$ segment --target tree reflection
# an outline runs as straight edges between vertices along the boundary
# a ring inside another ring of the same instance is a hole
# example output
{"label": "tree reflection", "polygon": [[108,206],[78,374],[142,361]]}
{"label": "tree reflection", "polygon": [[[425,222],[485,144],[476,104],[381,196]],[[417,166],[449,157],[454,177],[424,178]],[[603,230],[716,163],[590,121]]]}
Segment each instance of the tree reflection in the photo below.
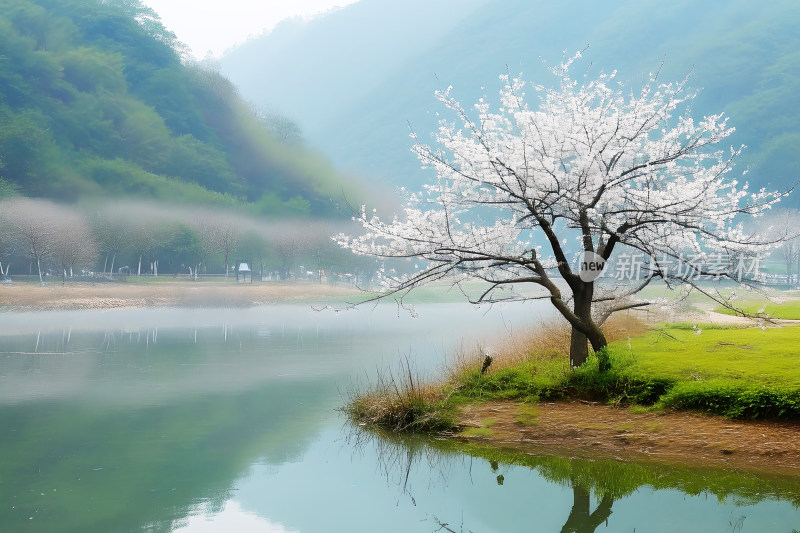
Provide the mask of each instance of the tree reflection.
{"label": "tree reflection", "polygon": [[[761,472],[753,472],[695,466],[629,462],[610,460],[523,454],[479,446],[453,438],[434,438],[411,434],[396,433],[354,426],[349,442],[361,448],[368,444],[376,452],[379,468],[390,483],[396,483],[416,506],[414,496],[410,493],[415,469],[420,466],[428,466],[427,475],[433,475],[446,484],[451,470],[459,463],[468,469],[471,481],[475,458],[486,458],[498,485],[508,485],[513,471],[504,471],[504,467],[519,466],[535,470],[539,476],[558,485],[572,488],[572,506],[560,533],[595,533],[602,523],[608,525],[614,503],[628,496],[644,485],[656,490],[678,490],[690,496],[706,494],[723,503],[729,498],[735,498],[736,505],[755,505],[765,500],[786,501],[800,506],[800,488],[796,476]],[[455,524],[446,518],[431,515],[437,531],[461,533],[468,530],[469,524]],[[472,509],[481,520],[500,520],[495,509],[489,503],[484,510]],[[430,488],[432,479],[423,481]],[[592,509],[592,495],[597,503]]]}
{"label": "tree reflection", "polygon": [[590,512],[590,492],[578,484],[575,479],[572,480],[573,496],[573,505],[569,516],[566,522],[562,528],[560,533],[594,533],[597,527],[602,523],[606,523],[612,512],[611,508],[614,500],[610,495],[604,495],[594,512]]}

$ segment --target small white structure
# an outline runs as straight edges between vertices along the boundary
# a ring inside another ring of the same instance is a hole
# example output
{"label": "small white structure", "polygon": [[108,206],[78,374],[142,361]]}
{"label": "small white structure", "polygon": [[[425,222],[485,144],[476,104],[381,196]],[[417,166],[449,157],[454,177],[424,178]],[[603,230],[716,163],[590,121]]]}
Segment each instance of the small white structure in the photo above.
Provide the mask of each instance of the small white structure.
{"label": "small white structure", "polygon": [[252,284],[252,272],[247,262],[243,262],[239,264],[236,273],[237,281],[241,283],[246,282],[248,277],[250,278],[249,280]]}

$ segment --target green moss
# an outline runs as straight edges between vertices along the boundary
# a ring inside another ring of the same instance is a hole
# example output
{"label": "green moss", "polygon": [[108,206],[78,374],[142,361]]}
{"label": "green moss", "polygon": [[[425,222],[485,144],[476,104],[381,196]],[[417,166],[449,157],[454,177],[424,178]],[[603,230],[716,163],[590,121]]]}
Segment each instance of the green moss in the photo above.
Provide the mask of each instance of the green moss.
{"label": "green moss", "polygon": [[460,434],[467,437],[475,437],[490,436],[494,434],[493,430],[489,428],[485,428],[467,428],[463,430]]}
{"label": "green moss", "polygon": [[538,425],[539,421],[539,411],[535,405],[525,404],[520,404],[515,415],[515,420],[520,423],[526,425]]}
{"label": "green moss", "polygon": [[660,413],[663,413],[664,409],[663,406],[657,405],[644,406],[638,404],[634,404],[629,406],[629,412],[632,414]]}

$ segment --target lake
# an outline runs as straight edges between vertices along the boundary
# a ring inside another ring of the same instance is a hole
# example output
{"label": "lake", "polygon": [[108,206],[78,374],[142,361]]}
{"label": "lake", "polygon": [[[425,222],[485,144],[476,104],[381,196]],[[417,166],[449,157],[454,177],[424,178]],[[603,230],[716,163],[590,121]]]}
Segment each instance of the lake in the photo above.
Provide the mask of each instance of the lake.
{"label": "lake", "polygon": [[0,335],[0,530],[18,532],[126,532],[395,532],[638,531],[800,532],[800,480],[782,476],[758,476],[742,472],[551,457],[529,457],[514,464],[466,455],[450,442],[417,438],[384,438],[349,426],[337,410],[349,389],[373,378],[377,369],[396,368],[399,360],[408,356],[422,374],[436,373],[456,348],[471,348],[552,316],[545,304],[530,303],[476,308],[463,304],[428,304],[416,306],[417,317],[388,304],[341,312],[315,311],[304,305],[280,305],[249,309],[160,309],[2,314]]}

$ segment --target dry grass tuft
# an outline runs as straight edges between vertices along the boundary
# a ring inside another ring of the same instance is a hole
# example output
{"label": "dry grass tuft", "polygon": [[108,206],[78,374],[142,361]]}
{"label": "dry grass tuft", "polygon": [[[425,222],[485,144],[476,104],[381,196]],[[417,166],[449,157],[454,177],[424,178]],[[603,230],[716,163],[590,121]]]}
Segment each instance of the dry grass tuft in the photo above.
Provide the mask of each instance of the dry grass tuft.
{"label": "dry grass tuft", "polygon": [[[518,369],[527,376],[523,385],[530,388],[531,376],[537,376],[548,383],[561,383],[572,373],[569,364],[570,326],[564,321],[541,324],[503,340],[491,351],[480,345],[473,347],[461,347],[455,350],[443,373],[445,379],[437,381],[423,381],[408,358],[402,360],[397,371],[378,371],[375,384],[365,389],[350,391],[343,411],[357,424],[376,426],[396,431],[415,430],[439,431],[453,429],[456,425],[455,407],[449,399],[482,372],[488,355],[493,359],[486,372],[488,376],[509,369],[513,372]],[[646,326],[636,320],[624,316],[608,322],[604,328],[609,342],[640,334],[646,330]],[[508,391],[514,388],[507,384]]]}
{"label": "dry grass tuft", "polygon": [[442,385],[423,381],[410,360],[406,358],[401,361],[397,371],[387,370],[377,372],[376,382],[366,390],[351,390],[348,394],[348,400],[343,410],[353,420],[359,424],[383,427],[394,431],[419,430],[429,430],[440,431],[450,429],[454,426],[453,417],[444,409],[439,407],[446,398],[446,394]]}
{"label": "dry grass tuft", "polygon": [[626,314],[621,314],[611,317],[603,326],[603,331],[609,343],[636,337],[644,334],[650,329],[646,323],[632,315]]}
{"label": "dry grass tuft", "polygon": [[[571,332],[571,326],[564,320],[555,320],[548,322],[540,323],[526,330],[505,338],[498,342],[491,350],[481,345],[471,349],[459,348],[450,361],[447,373],[450,382],[457,383],[463,375],[480,371],[486,356],[491,355],[492,361],[488,373],[530,362],[544,362],[560,358],[568,362]],[[603,325],[603,330],[609,343],[642,335],[648,330],[648,326],[636,318],[626,314],[612,317]]]}

